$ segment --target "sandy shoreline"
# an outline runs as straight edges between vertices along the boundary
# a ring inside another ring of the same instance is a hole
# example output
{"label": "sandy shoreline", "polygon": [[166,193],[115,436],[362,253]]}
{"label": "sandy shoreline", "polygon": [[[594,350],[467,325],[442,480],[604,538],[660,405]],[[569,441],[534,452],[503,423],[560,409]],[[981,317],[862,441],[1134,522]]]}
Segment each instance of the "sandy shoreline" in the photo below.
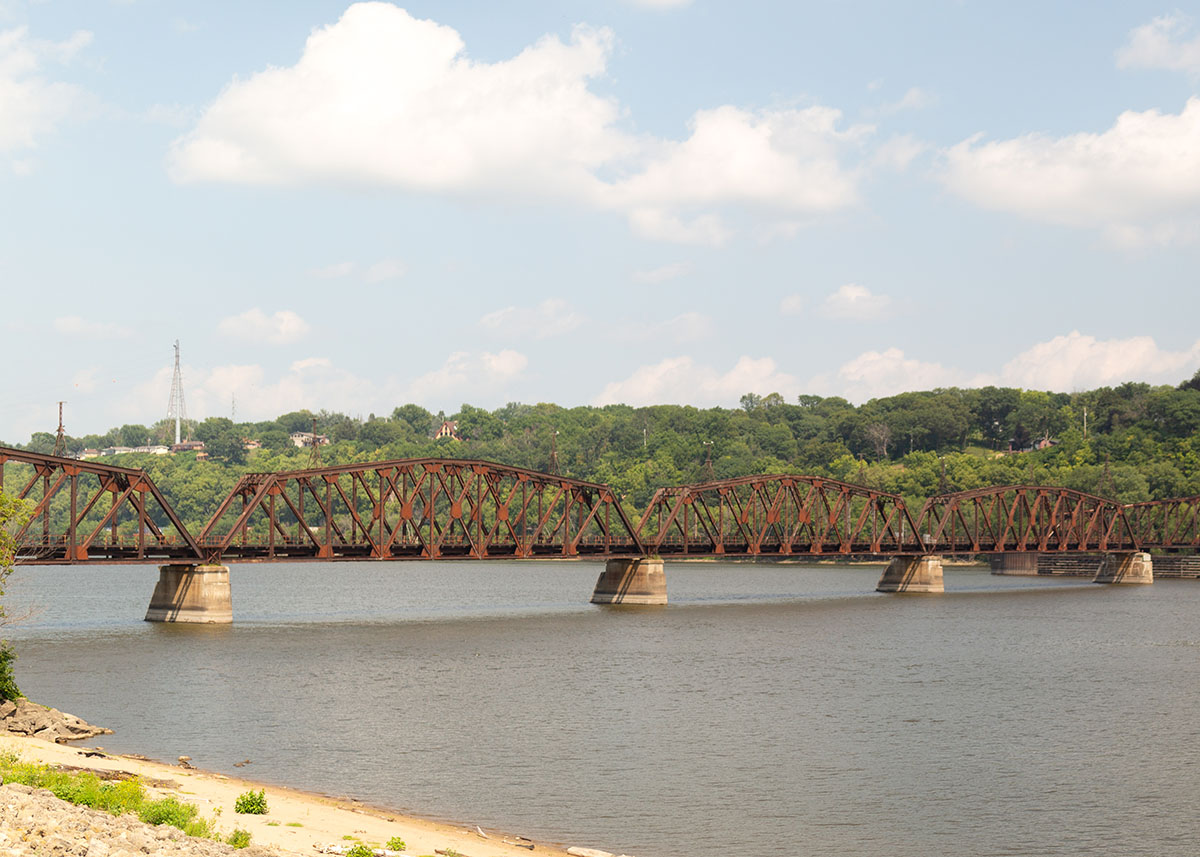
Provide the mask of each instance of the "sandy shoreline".
{"label": "sandy shoreline", "polygon": [[[15,753],[24,760],[101,771],[119,771],[138,776],[156,796],[172,795],[198,806],[203,817],[216,819],[217,826],[225,835],[237,827],[250,831],[253,844],[296,854],[313,855],[326,845],[352,845],[351,837],[374,847],[381,847],[394,835],[407,843],[406,854],[425,855],[452,850],[465,857],[525,857],[530,854],[566,857],[567,850],[540,842],[534,843],[502,831],[484,830],[482,835],[472,826],[447,824],[399,814],[360,803],[201,770],[105,752],[101,757],[89,748],[54,744],[36,738],[0,733],[0,752]],[[251,790],[265,790],[269,811],[267,815],[236,815],[233,805],[239,794]]]}

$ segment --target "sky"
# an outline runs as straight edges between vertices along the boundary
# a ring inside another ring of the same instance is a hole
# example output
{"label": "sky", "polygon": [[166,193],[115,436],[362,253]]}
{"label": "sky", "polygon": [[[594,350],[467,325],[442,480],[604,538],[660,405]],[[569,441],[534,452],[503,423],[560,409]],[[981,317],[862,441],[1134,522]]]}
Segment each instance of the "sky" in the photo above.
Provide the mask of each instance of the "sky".
{"label": "sky", "polygon": [[0,389],[0,437],[14,443],[56,427],[59,400],[72,436],[167,416],[175,341],[179,341],[188,416],[264,420],[300,408],[379,416],[408,401],[452,414],[463,403],[493,409],[508,403],[737,405],[744,392],[843,396],[857,403],[907,390],[996,384],[1067,392],[1132,381],[1178,384],[1200,366],[1200,4],[1121,2],[558,0],[406,2],[90,0],[0,0],[0,328],[5,344]]}

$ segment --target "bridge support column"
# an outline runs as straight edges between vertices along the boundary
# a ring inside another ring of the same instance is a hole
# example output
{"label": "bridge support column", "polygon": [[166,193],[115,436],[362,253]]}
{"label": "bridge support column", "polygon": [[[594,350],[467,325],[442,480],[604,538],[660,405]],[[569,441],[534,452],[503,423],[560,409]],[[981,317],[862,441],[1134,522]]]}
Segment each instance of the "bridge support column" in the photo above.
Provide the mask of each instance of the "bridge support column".
{"label": "bridge support column", "polygon": [[160,567],[160,574],[145,617],[145,621],[158,622],[225,624],[232,623],[232,610],[229,567],[221,565],[203,565],[173,564]]}
{"label": "bridge support column", "polygon": [[943,566],[941,556],[927,555],[918,557],[910,556],[900,556],[893,558],[879,580],[876,591],[885,592],[944,593]]}
{"label": "bridge support column", "polygon": [[591,603],[602,604],[656,605],[664,605],[668,603],[663,559],[642,557],[635,559],[609,559],[600,575],[591,598]]}
{"label": "bridge support column", "polygon": [[1151,584],[1153,580],[1153,565],[1151,555],[1144,552],[1106,554],[1093,582],[1108,584]]}

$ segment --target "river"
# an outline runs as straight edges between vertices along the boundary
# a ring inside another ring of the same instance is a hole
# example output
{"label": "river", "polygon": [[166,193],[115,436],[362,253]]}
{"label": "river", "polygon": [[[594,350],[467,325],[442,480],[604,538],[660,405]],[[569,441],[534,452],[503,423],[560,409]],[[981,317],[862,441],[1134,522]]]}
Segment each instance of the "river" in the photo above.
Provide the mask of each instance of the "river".
{"label": "river", "polygon": [[19,653],[17,680],[27,695],[116,730],[97,743],[166,760],[188,754],[199,767],[342,796],[412,813],[644,857],[739,855],[1194,855],[1200,838],[1200,716],[1200,581],[1158,581],[1153,586],[1104,587],[1083,580],[999,577],[977,568],[947,568],[944,596],[874,594],[879,567],[667,562],[669,607],[612,609],[586,603],[600,566],[585,562],[305,563],[232,566],[234,626],[172,626],[141,621],[158,573],[152,566],[23,567],[9,580],[8,612],[33,614],[7,629]]}

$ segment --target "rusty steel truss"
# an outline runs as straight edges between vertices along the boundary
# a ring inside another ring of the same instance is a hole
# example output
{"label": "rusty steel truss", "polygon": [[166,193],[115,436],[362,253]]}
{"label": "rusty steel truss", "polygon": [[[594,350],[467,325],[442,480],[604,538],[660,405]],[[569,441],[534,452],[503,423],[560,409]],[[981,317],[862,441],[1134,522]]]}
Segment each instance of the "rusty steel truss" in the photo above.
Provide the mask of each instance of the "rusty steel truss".
{"label": "rusty steel truss", "polygon": [[1124,507],[1137,542],[1144,549],[1158,548],[1171,549],[1200,549],[1200,496],[1131,504]]}
{"label": "rusty steel truss", "polygon": [[932,497],[925,502],[918,522],[924,553],[1079,552],[1138,550],[1141,545],[1132,528],[1123,505],[1103,498],[1064,488],[1020,485],[978,489]]}
{"label": "rusty steel truss", "polygon": [[660,555],[776,556],[843,554],[895,554],[920,552],[916,527],[901,497],[830,479],[802,476],[751,476],[657,490],[640,522],[638,532],[647,549]]}
{"label": "rusty steel truss", "polygon": [[203,557],[201,549],[145,471],[45,455],[0,447],[0,486],[8,495],[25,502],[28,520],[10,525],[18,562],[59,563],[89,563],[99,561],[197,561]]}
{"label": "rusty steel truss", "polygon": [[407,459],[243,476],[207,523],[199,540],[210,559],[304,559],[513,558],[641,555],[643,549],[628,518],[607,486],[477,460]]}
{"label": "rusty steel truss", "polygon": [[176,562],[335,559],[622,557],[655,554],[666,556],[777,556],[962,554],[1016,552],[1080,553],[1155,549],[1200,551],[1200,496],[1127,505],[1064,488],[1017,485],[939,495],[926,500],[915,520],[900,496],[830,479],[794,475],[745,477],[659,489],[635,528],[609,486],[483,461],[447,459],[406,459],[242,476],[197,537],[193,537],[145,471],[0,447],[0,489],[24,502],[28,516],[9,527],[21,563]]}

